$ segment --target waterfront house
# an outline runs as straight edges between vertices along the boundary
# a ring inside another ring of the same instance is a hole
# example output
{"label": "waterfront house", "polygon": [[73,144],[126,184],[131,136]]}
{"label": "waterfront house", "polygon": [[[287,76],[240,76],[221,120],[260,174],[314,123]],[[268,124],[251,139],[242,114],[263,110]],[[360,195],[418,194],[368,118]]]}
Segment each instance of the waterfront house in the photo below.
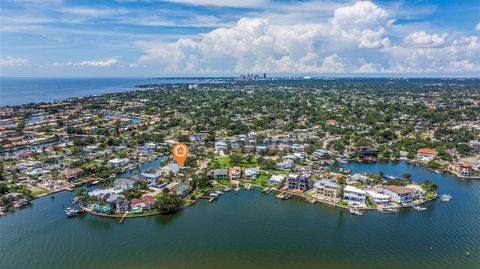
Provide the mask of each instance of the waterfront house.
{"label": "waterfront house", "polygon": [[358,182],[365,183],[370,179],[366,176],[358,173],[357,174],[353,174],[351,177],[351,182]]}
{"label": "waterfront house", "polygon": [[155,185],[160,177],[160,175],[159,174],[149,173],[140,173],[138,176],[139,179],[147,182],[147,184],[151,185]]}
{"label": "waterfront house", "polygon": [[226,169],[213,169],[215,170],[211,170],[208,172],[208,176],[216,180],[224,180],[228,179],[228,170]]}
{"label": "waterfront house", "polygon": [[219,154],[219,152],[223,152],[226,151],[228,146],[227,145],[224,141],[219,141],[215,143],[215,149]]}
{"label": "waterfront house", "polygon": [[384,192],[386,195],[390,196],[391,200],[392,201],[398,203],[404,204],[407,203],[411,203],[413,200],[413,193],[414,193],[412,189],[400,186],[388,185],[387,186],[383,186]]}
{"label": "waterfront house", "polygon": [[278,170],[287,170],[294,167],[294,162],[291,160],[285,160],[276,164]]}
{"label": "waterfront house", "polygon": [[229,176],[230,180],[240,180],[241,176],[241,168],[237,166],[236,166],[229,168]]}
{"label": "waterfront house", "polygon": [[362,158],[376,158],[379,152],[373,149],[365,148],[361,148],[359,153],[359,157]]}
{"label": "waterfront house", "polygon": [[61,174],[63,179],[69,181],[75,180],[81,177],[84,173],[83,169],[79,168],[74,168],[72,169],[68,168],[64,170],[63,170]]}
{"label": "waterfront house", "polygon": [[472,165],[466,162],[459,162],[454,164],[454,168],[457,174],[463,176],[471,176],[473,173],[473,169]]}
{"label": "waterfront house", "polygon": [[112,194],[119,194],[124,190],[120,189],[109,188],[105,189],[96,189],[90,192],[88,192],[88,195],[94,197],[101,199],[105,199],[108,197],[112,196]]}
{"label": "waterfront house", "polygon": [[313,182],[310,178],[306,173],[302,173],[298,174],[290,174],[287,179],[287,185],[289,190],[292,190],[297,189],[302,191],[306,191],[312,188],[313,186]]}
{"label": "waterfront house", "polygon": [[255,180],[257,177],[259,173],[259,169],[257,167],[255,168],[245,168],[244,174],[245,172],[245,178],[248,180]]}
{"label": "waterfront house", "polygon": [[322,179],[324,180],[318,181],[314,184],[315,194],[316,197],[323,200],[335,203],[338,203],[340,200],[342,189],[342,187],[335,181],[327,179]]}
{"label": "waterfront house", "polygon": [[160,174],[165,175],[171,173],[174,175],[177,175],[179,172],[179,167],[177,163],[173,162],[172,162],[167,165],[160,168]]}
{"label": "waterfront house", "polygon": [[135,210],[145,210],[143,209],[149,210],[153,209],[155,206],[155,200],[152,196],[148,195],[145,195],[140,198],[134,198],[131,200],[130,207]]}
{"label": "waterfront house", "polygon": [[390,203],[390,196],[385,194],[380,193],[373,190],[367,190],[366,192],[368,196],[372,201],[378,205]]}
{"label": "waterfront house", "polygon": [[128,164],[129,160],[128,158],[114,158],[116,159],[112,159],[107,162],[107,165],[111,167],[118,168],[122,167]]}
{"label": "waterfront house", "polygon": [[181,196],[182,198],[186,196],[191,193],[192,189],[191,188],[187,183],[183,182],[178,182],[178,183],[171,187],[170,186],[170,190]]}
{"label": "waterfront house", "polygon": [[130,203],[127,199],[118,199],[115,204],[116,211],[121,212],[123,212],[128,211]]}
{"label": "waterfront house", "polygon": [[359,188],[349,185],[347,185],[343,190],[343,196],[342,201],[346,202],[351,206],[365,206],[366,195],[365,191]]}
{"label": "waterfront house", "polygon": [[268,181],[267,183],[274,186],[280,186],[284,181],[286,176],[284,175],[273,175]]}
{"label": "waterfront house", "polygon": [[438,155],[438,152],[435,150],[427,148],[419,148],[421,149],[417,150],[417,155],[416,155],[418,159],[420,159],[428,161],[434,158]]}
{"label": "waterfront house", "polygon": [[114,183],[115,188],[125,190],[130,190],[134,188],[135,182],[134,180],[128,179],[116,179]]}

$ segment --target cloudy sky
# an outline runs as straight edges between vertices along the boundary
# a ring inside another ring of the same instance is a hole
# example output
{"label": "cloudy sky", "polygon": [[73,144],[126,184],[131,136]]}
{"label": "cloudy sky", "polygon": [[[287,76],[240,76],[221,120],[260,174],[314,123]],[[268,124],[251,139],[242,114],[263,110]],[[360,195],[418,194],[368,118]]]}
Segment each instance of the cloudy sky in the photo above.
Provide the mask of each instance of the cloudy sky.
{"label": "cloudy sky", "polygon": [[166,1],[146,0],[89,1],[44,0],[0,0],[0,76],[7,76],[193,76],[229,76],[249,72],[283,75],[354,76],[480,76],[480,0],[444,0],[389,1],[277,0],[177,0]]}

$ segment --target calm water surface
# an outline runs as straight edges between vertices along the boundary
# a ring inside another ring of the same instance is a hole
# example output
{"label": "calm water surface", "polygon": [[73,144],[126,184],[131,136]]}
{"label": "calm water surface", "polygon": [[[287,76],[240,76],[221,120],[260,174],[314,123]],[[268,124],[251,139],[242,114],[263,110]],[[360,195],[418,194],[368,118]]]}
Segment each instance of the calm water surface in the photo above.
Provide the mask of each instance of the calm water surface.
{"label": "calm water surface", "polygon": [[0,106],[15,105],[40,102],[47,102],[58,101],[74,97],[78,97],[96,95],[134,90],[136,85],[154,83],[165,84],[188,83],[201,83],[210,82],[212,83],[224,81],[226,79],[206,78],[160,78],[156,79],[142,78],[10,78],[0,77]]}
{"label": "calm water surface", "polygon": [[452,176],[436,174],[423,168],[410,166],[404,163],[380,163],[376,164],[349,164],[344,166],[357,172],[364,171],[376,172],[382,170],[386,174],[400,176],[405,172],[410,172],[415,180],[429,179],[440,185],[440,193],[447,192],[455,197],[448,203],[437,201],[428,204],[429,211],[420,213],[406,208],[396,215],[383,215],[376,212],[369,212],[363,216],[352,216],[347,211],[324,205],[311,205],[299,199],[281,201],[270,195],[261,194],[259,190],[228,193],[213,203],[200,201],[172,216],[161,216],[126,220],[122,225],[115,220],[85,215],[71,219],[65,219],[62,206],[68,206],[73,194],[69,192],[57,193],[54,200],[47,197],[34,201],[32,207],[19,210],[0,219],[0,259],[2,268],[235,268],[480,268],[480,181],[463,180]]}

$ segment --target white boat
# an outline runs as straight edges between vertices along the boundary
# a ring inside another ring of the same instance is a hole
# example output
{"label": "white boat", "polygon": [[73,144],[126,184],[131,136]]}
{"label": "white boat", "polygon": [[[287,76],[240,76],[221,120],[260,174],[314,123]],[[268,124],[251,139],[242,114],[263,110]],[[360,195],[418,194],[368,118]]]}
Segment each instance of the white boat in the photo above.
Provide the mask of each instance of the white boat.
{"label": "white boat", "polygon": [[350,208],[349,210],[351,214],[360,216],[364,214],[356,208]]}
{"label": "white boat", "polygon": [[452,196],[448,194],[444,194],[440,196],[440,200],[444,202],[447,202],[451,200],[452,198]]}
{"label": "white boat", "polygon": [[73,217],[78,215],[80,212],[80,210],[69,207],[65,209],[65,214],[67,218],[69,217]]}
{"label": "white boat", "polygon": [[378,208],[378,212],[379,211],[383,214],[389,214],[398,213],[399,211],[399,209],[397,208],[388,208],[384,207],[382,208]]}
{"label": "white boat", "polygon": [[217,197],[220,195],[218,193],[214,192],[210,192],[209,196],[212,197]]}
{"label": "white boat", "polygon": [[419,212],[428,210],[428,208],[420,206],[413,206],[414,209]]}

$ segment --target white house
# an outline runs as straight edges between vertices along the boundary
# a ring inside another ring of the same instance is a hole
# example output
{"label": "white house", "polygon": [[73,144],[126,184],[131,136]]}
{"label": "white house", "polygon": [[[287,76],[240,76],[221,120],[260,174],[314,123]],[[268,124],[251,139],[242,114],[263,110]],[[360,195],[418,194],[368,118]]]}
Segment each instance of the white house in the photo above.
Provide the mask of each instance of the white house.
{"label": "white house", "polygon": [[117,167],[122,167],[128,164],[129,160],[128,158],[122,158],[124,159],[118,158],[114,158],[116,159],[109,160],[106,164],[112,167],[119,168]]}
{"label": "white house", "polygon": [[439,153],[435,150],[427,148],[422,148],[417,151],[417,158],[419,159],[430,160],[437,156],[438,154]]}
{"label": "white house", "polygon": [[343,201],[348,203],[348,205],[355,206],[365,206],[366,192],[363,190],[353,186],[349,185],[348,185],[344,188],[343,193]]}
{"label": "white house", "polygon": [[135,182],[134,180],[128,179],[118,179],[114,181],[115,188],[125,190],[130,190],[134,188]]}
{"label": "white house", "polygon": [[273,175],[268,181],[267,183],[271,185],[277,186],[281,185],[284,181],[286,176],[284,175]]}
{"label": "white house", "polygon": [[167,165],[160,168],[160,173],[164,175],[170,173],[174,173],[172,174],[177,175],[179,172],[179,167],[177,163],[172,162]]}
{"label": "white house", "polygon": [[355,182],[360,182],[364,183],[368,181],[368,177],[364,175],[360,174],[356,173],[358,174],[355,174],[351,176],[351,180]]}
{"label": "white house", "polygon": [[385,186],[383,187],[385,195],[389,195],[392,201],[398,203],[411,203],[413,200],[413,195],[414,191],[412,189],[400,186]]}
{"label": "white house", "polygon": [[259,169],[257,168],[245,168],[245,178],[249,180],[253,180],[256,179],[259,173]]}
{"label": "white house", "polygon": [[390,196],[385,194],[382,194],[378,192],[371,190],[366,191],[366,192],[369,198],[370,198],[377,204],[385,204],[390,202]]}
{"label": "white house", "polygon": [[282,162],[277,163],[277,169],[280,170],[286,170],[294,167],[294,162],[290,160],[285,160]]}

